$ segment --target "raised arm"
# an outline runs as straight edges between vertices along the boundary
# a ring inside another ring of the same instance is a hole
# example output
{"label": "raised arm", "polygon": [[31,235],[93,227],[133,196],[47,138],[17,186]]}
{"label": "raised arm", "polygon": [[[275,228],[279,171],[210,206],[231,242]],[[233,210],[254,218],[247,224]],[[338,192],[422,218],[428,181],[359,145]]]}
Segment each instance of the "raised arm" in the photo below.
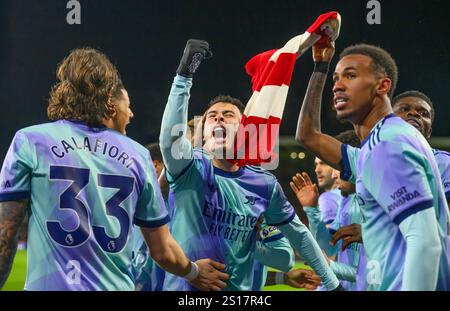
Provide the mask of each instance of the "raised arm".
{"label": "raised arm", "polygon": [[21,226],[26,215],[29,200],[23,200],[21,201],[10,201],[0,202],[0,289],[2,288],[8,277],[12,266],[13,260],[17,250],[18,240],[18,235],[20,227]]}
{"label": "raised arm", "polygon": [[188,116],[188,104],[193,75],[204,58],[211,55],[209,51],[209,46],[207,42],[199,40],[190,39],[187,43],[179,66],[177,70],[177,74],[173,81],[167,104],[163,115],[160,136],[160,145],[162,154],[167,171],[174,177],[181,173],[192,161],[192,147],[190,141],[186,136]]}
{"label": "raised arm", "polygon": [[313,45],[313,57],[315,64],[314,71],[311,76],[303,103],[299,115],[295,140],[328,164],[336,169],[340,169],[340,163],[342,158],[341,153],[341,143],[334,138],[321,132],[320,120],[322,96],[327,76],[329,65],[334,54],[334,42],[330,42],[325,46]]}

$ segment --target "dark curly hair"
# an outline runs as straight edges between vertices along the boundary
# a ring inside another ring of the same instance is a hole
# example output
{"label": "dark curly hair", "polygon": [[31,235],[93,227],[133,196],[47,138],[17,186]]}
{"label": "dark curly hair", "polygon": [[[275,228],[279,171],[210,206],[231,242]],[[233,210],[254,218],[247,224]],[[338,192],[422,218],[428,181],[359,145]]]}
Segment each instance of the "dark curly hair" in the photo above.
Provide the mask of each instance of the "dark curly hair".
{"label": "dark curly hair", "polygon": [[51,89],[47,112],[49,119],[54,120],[65,119],[82,121],[91,126],[96,126],[102,124],[102,119],[111,117],[112,109],[112,100],[121,98],[124,87],[116,68],[111,62],[106,55],[97,50],[90,48],[81,48],[73,50],[59,65],[56,72],[57,82]]}
{"label": "dark curly hair", "polygon": [[395,90],[397,84],[398,78],[398,69],[395,61],[391,55],[385,50],[379,47],[373,45],[363,44],[358,44],[347,47],[343,50],[340,55],[340,59],[346,56],[358,54],[366,56],[372,59],[373,67],[374,72],[379,75],[388,77],[391,81],[391,88],[387,95],[391,98]]}
{"label": "dark curly hair", "polygon": [[237,98],[227,95],[219,95],[215,97],[208,103],[207,110],[215,104],[220,102],[227,103],[231,104],[237,107],[241,113],[242,114],[244,113],[245,107],[241,101]]}

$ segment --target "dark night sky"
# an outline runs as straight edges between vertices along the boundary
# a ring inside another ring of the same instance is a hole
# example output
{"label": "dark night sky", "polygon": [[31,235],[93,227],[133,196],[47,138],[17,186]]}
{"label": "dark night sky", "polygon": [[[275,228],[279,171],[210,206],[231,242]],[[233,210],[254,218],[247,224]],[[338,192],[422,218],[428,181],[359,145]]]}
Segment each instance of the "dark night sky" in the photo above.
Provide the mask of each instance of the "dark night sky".
{"label": "dark night sky", "polygon": [[[118,67],[131,98],[135,116],[127,134],[143,144],[157,139],[162,115],[170,86],[187,38],[195,38],[208,40],[215,56],[203,64],[195,78],[191,96],[190,115],[199,114],[209,99],[220,93],[231,94],[246,102],[251,94],[250,80],[242,69],[246,61],[259,52],[280,47],[290,38],[305,31],[319,14],[338,9],[343,19],[341,35],[337,42],[337,54],[348,45],[363,42],[379,45],[390,51],[398,63],[400,74],[398,90],[420,89],[431,97],[436,107],[437,113],[434,129],[434,136],[449,136],[450,111],[448,97],[450,82],[450,25],[448,18],[449,1],[381,1],[381,25],[368,25],[366,21],[366,0],[328,1],[324,0],[306,1],[295,0],[285,1],[206,1],[82,0],[82,24],[70,26],[66,22],[66,0],[0,0],[0,101],[1,105],[0,160],[4,156],[15,131],[26,126],[46,121],[46,101],[51,86],[54,82],[56,65],[72,49],[82,46],[92,46],[105,52]],[[297,63],[288,98],[281,130],[282,135],[294,135],[300,101],[303,97],[312,68],[311,54],[309,50]],[[323,131],[334,134],[344,128],[334,120],[334,114],[328,106],[323,108]],[[325,103],[331,102],[331,84],[327,82]]]}

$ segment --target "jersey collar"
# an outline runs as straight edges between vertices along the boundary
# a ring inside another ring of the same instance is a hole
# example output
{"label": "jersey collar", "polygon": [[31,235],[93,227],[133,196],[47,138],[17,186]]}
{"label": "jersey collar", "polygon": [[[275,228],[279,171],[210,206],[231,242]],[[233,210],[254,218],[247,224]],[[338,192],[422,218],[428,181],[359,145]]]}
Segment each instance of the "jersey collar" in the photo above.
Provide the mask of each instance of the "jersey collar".
{"label": "jersey collar", "polygon": [[361,147],[363,147],[365,144],[371,137],[376,132],[375,130],[380,123],[384,123],[385,121],[386,120],[393,117],[398,117],[393,113],[391,113],[387,115],[375,124],[373,128],[371,130],[369,134],[361,143]]}

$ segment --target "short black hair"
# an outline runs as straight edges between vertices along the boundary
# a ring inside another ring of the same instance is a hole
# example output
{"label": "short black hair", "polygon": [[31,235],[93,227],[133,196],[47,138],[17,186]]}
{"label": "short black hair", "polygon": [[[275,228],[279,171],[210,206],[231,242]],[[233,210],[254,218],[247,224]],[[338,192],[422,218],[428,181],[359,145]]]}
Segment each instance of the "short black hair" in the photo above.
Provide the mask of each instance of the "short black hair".
{"label": "short black hair", "polygon": [[227,95],[219,95],[215,97],[208,103],[207,110],[215,104],[221,102],[228,103],[233,105],[237,107],[241,113],[242,114],[244,113],[245,107],[241,101],[237,98]]}
{"label": "short black hair", "polygon": [[155,160],[160,162],[163,163],[163,159],[159,143],[151,143],[145,146],[149,150],[152,160]]}
{"label": "short black hair", "polygon": [[425,94],[417,90],[410,90],[399,94],[394,97],[392,101],[392,107],[394,107],[397,102],[401,99],[407,97],[414,97],[419,98],[423,100],[429,104],[431,108],[431,120],[432,124],[434,122],[435,114],[434,106],[430,98]]}
{"label": "short black hair", "polygon": [[334,137],[341,142],[341,143],[349,145],[356,148],[360,148],[361,146],[360,140],[359,139],[354,130],[349,130],[342,132]]}
{"label": "short black hair", "polygon": [[391,88],[388,94],[391,99],[394,92],[397,84],[398,78],[398,69],[395,61],[390,53],[380,47],[372,45],[364,44],[358,44],[347,47],[343,50],[340,55],[340,59],[346,56],[351,55],[360,54],[371,58],[373,63],[373,70],[377,73],[384,76],[388,77],[391,81]]}

